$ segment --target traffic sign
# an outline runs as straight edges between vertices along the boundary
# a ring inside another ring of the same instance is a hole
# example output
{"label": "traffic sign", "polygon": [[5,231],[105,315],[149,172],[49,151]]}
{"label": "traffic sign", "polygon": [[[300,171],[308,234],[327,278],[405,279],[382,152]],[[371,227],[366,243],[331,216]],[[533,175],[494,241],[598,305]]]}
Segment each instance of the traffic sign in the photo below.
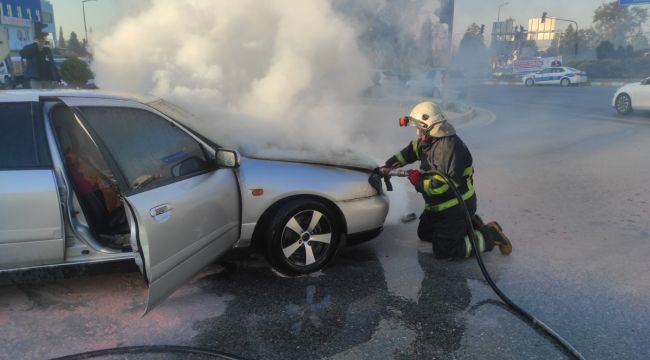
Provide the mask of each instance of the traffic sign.
{"label": "traffic sign", "polygon": [[650,0],[619,0],[619,5],[631,5],[646,4],[650,4]]}

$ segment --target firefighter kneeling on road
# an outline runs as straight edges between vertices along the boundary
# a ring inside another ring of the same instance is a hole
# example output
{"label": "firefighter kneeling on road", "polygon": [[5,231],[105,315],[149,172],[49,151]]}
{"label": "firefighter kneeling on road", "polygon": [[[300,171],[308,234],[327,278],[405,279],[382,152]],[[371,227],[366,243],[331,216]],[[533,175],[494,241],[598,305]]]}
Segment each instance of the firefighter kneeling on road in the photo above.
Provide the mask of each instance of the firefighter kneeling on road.
{"label": "firefighter kneeling on road", "polygon": [[448,123],[439,106],[432,102],[422,102],[414,107],[409,116],[400,118],[400,126],[416,126],[418,138],[398,153],[386,161],[385,166],[379,169],[386,175],[392,170],[420,160],[420,170],[409,170],[408,177],[415,189],[422,194],[426,204],[418,228],[418,235],[421,241],[432,242],[434,254],[437,258],[463,259],[472,255],[474,251],[467,233],[465,215],[457,199],[449,186],[441,176],[426,173],[434,169],[445,174],[454,181],[466,204],[471,216],[478,242],[479,251],[490,251],[497,245],[502,254],[510,254],[513,247],[497,222],[486,224],[476,215],[477,200],[473,184],[472,156],[464,143],[456,134],[454,127]]}

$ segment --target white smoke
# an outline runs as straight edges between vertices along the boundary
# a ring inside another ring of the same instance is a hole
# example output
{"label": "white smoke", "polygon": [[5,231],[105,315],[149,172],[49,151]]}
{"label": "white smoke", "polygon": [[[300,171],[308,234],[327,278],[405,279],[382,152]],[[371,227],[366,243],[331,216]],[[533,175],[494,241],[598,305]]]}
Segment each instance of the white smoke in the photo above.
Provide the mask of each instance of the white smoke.
{"label": "white smoke", "polygon": [[94,68],[99,86],[104,89],[148,93],[176,102],[207,121],[204,128],[226,143],[235,142],[265,146],[285,145],[300,149],[307,148],[330,151],[345,149],[352,141],[349,131],[354,115],[342,110],[346,103],[356,100],[369,85],[373,68],[359,49],[356,32],[336,14],[327,0],[294,1],[220,0],[209,1],[189,0],[152,0],[148,6],[138,5],[139,13],[126,18],[116,26],[112,34],[99,40],[95,50]]}

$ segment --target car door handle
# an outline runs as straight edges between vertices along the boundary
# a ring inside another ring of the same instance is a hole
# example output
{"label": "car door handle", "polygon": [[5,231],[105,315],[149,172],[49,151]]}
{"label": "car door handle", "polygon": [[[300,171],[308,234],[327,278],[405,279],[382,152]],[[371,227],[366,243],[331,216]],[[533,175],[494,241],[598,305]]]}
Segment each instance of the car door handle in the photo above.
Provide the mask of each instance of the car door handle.
{"label": "car door handle", "polygon": [[157,222],[161,223],[166,221],[170,218],[171,214],[170,212],[174,209],[173,208],[170,204],[163,204],[150,209],[150,214]]}

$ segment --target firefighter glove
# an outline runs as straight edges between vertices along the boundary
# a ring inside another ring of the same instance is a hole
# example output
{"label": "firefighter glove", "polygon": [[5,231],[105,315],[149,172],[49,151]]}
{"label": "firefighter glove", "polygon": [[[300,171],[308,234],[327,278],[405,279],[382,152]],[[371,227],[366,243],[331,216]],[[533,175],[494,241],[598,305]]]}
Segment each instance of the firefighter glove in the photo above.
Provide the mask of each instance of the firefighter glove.
{"label": "firefighter glove", "polygon": [[408,173],[408,178],[412,185],[417,185],[420,181],[422,178],[422,173],[418,170],[409,170]]}

